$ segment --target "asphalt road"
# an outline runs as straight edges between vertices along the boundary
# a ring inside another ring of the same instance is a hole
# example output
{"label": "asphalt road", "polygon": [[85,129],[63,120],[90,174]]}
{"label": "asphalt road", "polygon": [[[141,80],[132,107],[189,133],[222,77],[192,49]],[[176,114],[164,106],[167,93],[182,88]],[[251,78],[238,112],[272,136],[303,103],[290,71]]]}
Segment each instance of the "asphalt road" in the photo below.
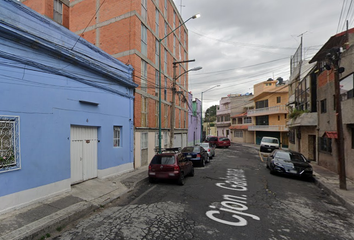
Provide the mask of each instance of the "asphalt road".
{"label": "asphalt road", "polygon": [[260,158],[257,150],[234,144],[228,149],[217,149],[215,158],[205,168],[195,168],[195,176],[186,178],[185,186],[180,186],[172,182],[165,181],[151,184],[147,181],[134,191],[92,215],[68,227],[53,239],[172,239],[246,239],[295,240],[354,239],[354,218],[352,214],[333,198],[327,195],[312,182],[299,179],[271,175]]}

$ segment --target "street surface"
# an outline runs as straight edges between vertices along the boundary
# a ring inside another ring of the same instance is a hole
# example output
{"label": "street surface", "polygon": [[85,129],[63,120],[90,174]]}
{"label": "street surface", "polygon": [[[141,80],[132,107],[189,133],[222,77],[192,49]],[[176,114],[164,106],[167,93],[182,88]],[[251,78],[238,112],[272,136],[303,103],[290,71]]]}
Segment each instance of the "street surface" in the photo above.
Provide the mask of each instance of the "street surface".
{"label": "street surface", "polygon": [[195,167],[195,177],[187,177],[185,185],[180,186],[172,182],[159,182],[151,185],[147,180],[138,188],[129,194],[88,217],[67,227],[59,233],[52,233],[53,239],[145,239],[150,240],[163,239],[233,239],[306,240],[334,240],[345,240],[354,239],[354,216],[336,200],[326,194],[311,181],[272,175],[260,159],[258,150],[234,144],[228,149],[217,149],[215,158],[205,168]]}

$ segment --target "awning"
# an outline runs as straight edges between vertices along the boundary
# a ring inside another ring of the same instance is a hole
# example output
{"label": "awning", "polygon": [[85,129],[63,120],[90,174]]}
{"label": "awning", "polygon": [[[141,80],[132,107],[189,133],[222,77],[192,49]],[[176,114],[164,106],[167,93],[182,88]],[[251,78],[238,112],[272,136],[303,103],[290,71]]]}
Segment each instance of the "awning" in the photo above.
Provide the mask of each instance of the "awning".
{"label": "awning", "polygon": [[323,135],[324,137],[336,139],[338,138],[337,133],[336,131],[326,131]]}
{"label": "awning", "polygon": [[247,130],[249,125],[235,125],[233,126],[232,126],[228,129],[233,130],[237,130],[235,129],[240,130]]}
{"label": "awning", "polygon": [[230,118],[242,117],[247,116],[247,112],[242,113],[237,115],[235,115]]}

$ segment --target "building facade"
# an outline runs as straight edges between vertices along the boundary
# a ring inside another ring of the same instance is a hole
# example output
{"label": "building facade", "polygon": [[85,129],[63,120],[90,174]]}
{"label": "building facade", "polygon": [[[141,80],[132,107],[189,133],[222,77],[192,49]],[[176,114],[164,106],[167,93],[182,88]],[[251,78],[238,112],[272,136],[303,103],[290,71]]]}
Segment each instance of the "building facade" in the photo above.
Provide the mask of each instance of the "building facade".
{"label": "building facade", "polygon": [[[188,60],[188,32],[186,26],[182,24],[183,20],[172,0],[143,0],[139,1],[123,0],[112,1],[72,0],[56,0],[52,1],[38,0],[22,0],[22,2],[42,14],[67,27],[78,35],[126,64],[132,65],[134,69],[133,81],[140,86],[135,90],[134,109],[135,145],[134,151],[135,161],[135,167],[147,165],[150,159],[154,156],[156,148],[159,144],[159,116],[161,116],[161,145],[166,148],[169,144],[170,124],[172,94],[173,62]],[[188,98],[188,74],[183,74],[188,68],[188,63],[177,64],[177,76],[182,75],[177,81],[176,91],[181,93],[176,98],[174,137],[183,145],[187,142],[188,122],[188,106],[183,97]],[[158,50],[161,42],[161,52]],[[161,69],[161,79],[158,77]],[[161,113],[159,106],[161,102]]]}
{"label": "building facade", "polygon": [[253,132],[254,138],[254,143],[259,144],[263,136],[275,137],[279,139],[282,144],[282,147],[288,147],[288,128],[286,124],[288,111],[287,105],[289,97],[288,89],[288,85],[283,83],[277,80],[270,79],[254,85],[254,96],[252,99],[255,104],[255,110],[247,110],[247,116],[252,118],[253,125],[248,127],[248,130]]}
{"label": "building facade", "polygon": [[[354,60],[353,56],[354,52],[354,47],[353,43],[354,37],[354,28],[347,31],[336,34],[330,38],[313,58],[310,62],[317,62],[317,86],[318,116],[318,134],[318,147],[317,160],[318,164],[338,174],[339,170],[338,158],[339,154],[338,143],[337,118],[338,116],[336,106],[337,101],[341,101],[342,119],[344,150],[343,154],[345,161],[345,173],[348,178],[354,179],[354,113],[353,115],[354,103],[353,89],[354,83]],[[335,65],[327,58],[328,54],[338,54],[339,58],[338,74],[339,76],[339,100],[335,95]]]}
{"label": "building facade", "polygon": [[289,109],[289,116],[287,124],[289,128],[289,149],[300,152],[307,158],[312,161],[316,161],[317,143],[317,124],[318,120],[317,111],[317,78],[315,72],[317,68],[315,63],[309,64],[309,61],[300,61],[299,63],[291,74],[289,85],[289,101],[288,105]]}
{"label": "building facade", "polygon": [[192,146],[196,144],[196,143],[200,143],[201,135],[201,101],[198,99],[193,100],[193,96],[192,93],[188,93],[189,104],[188,121],[188,141],[187,146]]}
{"label": "building facade", "polygon": [[0,213],[71,190],[71,185],[93,178],[105,178],[120,173],[132,170],[134,166],[134,153],[133,110],[134,90],[137,86],[132,79],[133,68],[117,60],[65,28],[46,18],[17,1],[0,1],[0,71],[2,75],[0,100],[3,106],[0,112],[0,181],[2,185],[0,192]]}
{"label": "building facade", "polygon": [[218,106],[217,107],[216,117],[217,135],[218,136],[230,137],[230,131],[229,127],[231,126],[231,122],[230,118],[231,112],[231,97],[229,94],[229,96],[221,98],[221,99]]}
{"label": "building facade", "polygon": [[252,118],[247,116],[247,111],[254,108],[254,102],[249,100],[253,98],[252,94],[243,95],[239,94],[230,95],[231,103],[230,102],[231,109],[231,118],[230,135],[230,139],[232,142],[247,143],[253,143],[253,132],[248,132],[248,126],[252,125]]}

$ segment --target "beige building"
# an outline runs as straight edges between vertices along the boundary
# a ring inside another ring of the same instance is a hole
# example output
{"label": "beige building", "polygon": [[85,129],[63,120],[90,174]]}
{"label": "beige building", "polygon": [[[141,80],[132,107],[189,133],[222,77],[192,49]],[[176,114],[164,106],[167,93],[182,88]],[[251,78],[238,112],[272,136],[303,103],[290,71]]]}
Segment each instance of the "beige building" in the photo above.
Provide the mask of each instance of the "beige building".
{"label": "beige building", "polygon": [[254,97],[251,99],[254,101],[255,109],[247,111],[247,116],[252,118],[253,125],[247,127],[249,131],[253,132],[254,143],[259,144],[263,136],[275,137],[279,139],[282,144],[282,147],[288,147],[288,128],[286,124],[288,111],[287,103],[289,98],[288,85],[283,83],[282,79],[280,77],[279,81],[271,79],[254,85]]}

